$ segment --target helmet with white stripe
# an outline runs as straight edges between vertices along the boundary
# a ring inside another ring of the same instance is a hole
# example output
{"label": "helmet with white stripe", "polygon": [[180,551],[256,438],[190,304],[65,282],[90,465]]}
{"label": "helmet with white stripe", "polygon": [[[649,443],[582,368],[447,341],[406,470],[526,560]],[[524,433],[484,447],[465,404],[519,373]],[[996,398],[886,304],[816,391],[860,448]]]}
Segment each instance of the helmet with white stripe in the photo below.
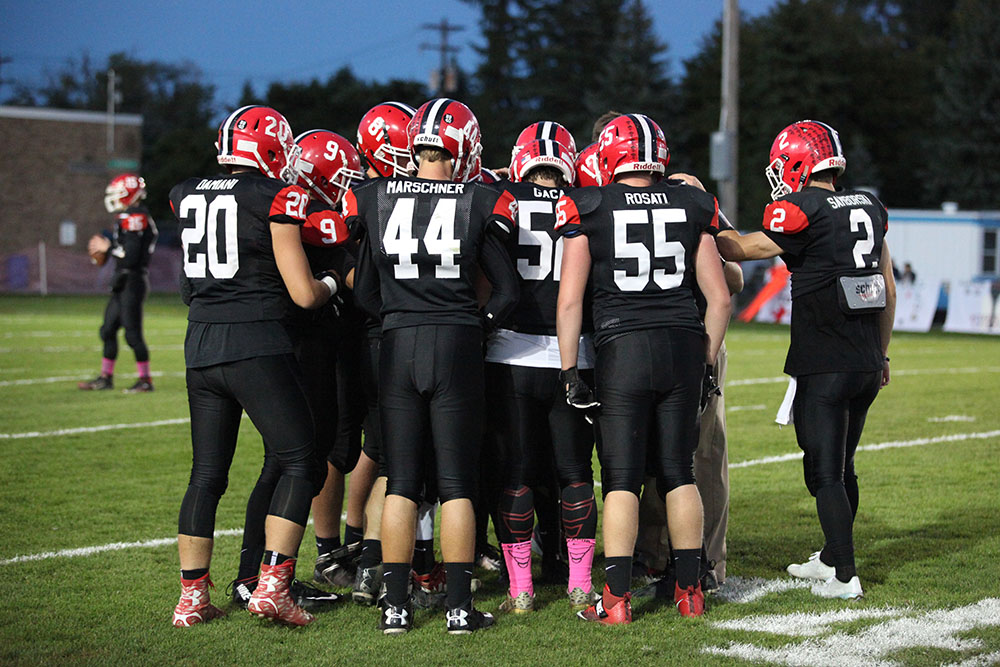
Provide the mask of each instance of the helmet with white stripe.
{"label": "helmet with white stripe", "polygon": [[407,132],[410,154],[415,165],[419,166],[419,149],[424,148],[437,148],[448,153],[452,160],[452,180],[465,183],[471,177],[475,163],[481,151],[479,123],[475,115],[465,104],[449,98],[437,98],[424,103],[417,111],[408,126]]}
{"label": "helmet with white stripe", "polygon": [[388,101],[376,105],[367,111],[360,121],[357,136],[357,148],[368,164],[377,174],[387,177],[406,177],[411,164],[407,136],[407,127],[415,112],[414,108],[404,103]]}
{"label": "helmet with white stripe", "polygon": [[576,159],[576,145],[572,134],[562,125],[553,121],[539,121],[529,125],[520,133],[512,150],[512,163],[524,146],[533,141],[550,140],[558,142],[570,152],[572,161]]}
{"label": "helmet with white stripe", "polygon": [[819,121],[803,120],[792,124],[782,130],[775,139],[770,150],[769,161],[765,173],[772,188],[771,195],[772,199],[777,199],[785,195],[802,190],[813,173],[830,169],[835,170],[837,176],[843,173],[846,167],[846,162],[838,134],[832,127]]}
{"label": "helmet with white stripe", "polygon": [[269,177],[290,182],[295,182],[294,168],[298,152],[288,120],[274,108],[250,104],[231,113],[220,126],[216,146],[218,150],[217,162],[223,165],[237,165],[254,167]]}
{"label": "helmet with white stripe", "polygon": [[601,133],[598,144],[598,160],[602,184],[612,183],[617,175],[632,172],[662,175],[669,160],[669,152],[662,129],[652,119],[642,114],[626,114],[613,119]]}
{"label": "helmet with white stripe", "polygon": [[560,143],[552,140],[529,141],[515,157],[511,167],[511,177],[514,182],[521,182],[525,180],[531,170],[541,167],[551,167],[557,170],[562,176],[567,186],[575,181],[575,171],[573,159],[569,150]]}

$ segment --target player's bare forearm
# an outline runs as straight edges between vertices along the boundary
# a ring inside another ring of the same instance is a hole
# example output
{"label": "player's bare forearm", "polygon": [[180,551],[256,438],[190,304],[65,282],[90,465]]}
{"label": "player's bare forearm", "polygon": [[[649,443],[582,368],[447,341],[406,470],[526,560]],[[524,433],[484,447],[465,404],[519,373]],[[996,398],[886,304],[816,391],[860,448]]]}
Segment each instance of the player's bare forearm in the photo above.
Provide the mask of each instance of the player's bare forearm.
{"label": "player's bare forearm", "polygon": [[706,363],[714,365],[727,328],[732,309],[730,293],[719,256],[716,240],[710,234],[702,234],[696,257],[695,273],[699,288],[706,298],[707,306],[704,321],[706,332]]}
{"label": "player's bare forearm", "polygon": [[716,239],[719,253],[728,261],[741,261],[757,259],[766,259],[774,257],[782,253],[782,248],[762,232],[753,232],[749,234],[741,235],[736,230],[726,230],[718,233]]}
{"label": "player's bare forearm", "polygon": [[582,327],[584,294],[590,270],[589,240],[583,235],[564,239],[564,251],[557,305],[556,329],[560,353],[561,368],[565,370],[576,366],[579,352],[579,341]]}

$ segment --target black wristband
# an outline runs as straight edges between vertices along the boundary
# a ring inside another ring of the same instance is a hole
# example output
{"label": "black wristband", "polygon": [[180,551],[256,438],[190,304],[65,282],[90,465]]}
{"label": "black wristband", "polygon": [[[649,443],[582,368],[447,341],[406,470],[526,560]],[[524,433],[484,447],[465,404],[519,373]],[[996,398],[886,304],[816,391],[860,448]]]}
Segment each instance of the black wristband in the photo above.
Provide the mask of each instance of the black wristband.
{"label": "black wristband", "polygon": [[888,362],[890,361],[890,357],[888,356],[884,356],[884,361]]}
{"label": "black wristband", "polygon": [[560,380],[564,383],[569,383],[576,382],[580,380],[579,374],[577,365],[568,369],[560,371]]}

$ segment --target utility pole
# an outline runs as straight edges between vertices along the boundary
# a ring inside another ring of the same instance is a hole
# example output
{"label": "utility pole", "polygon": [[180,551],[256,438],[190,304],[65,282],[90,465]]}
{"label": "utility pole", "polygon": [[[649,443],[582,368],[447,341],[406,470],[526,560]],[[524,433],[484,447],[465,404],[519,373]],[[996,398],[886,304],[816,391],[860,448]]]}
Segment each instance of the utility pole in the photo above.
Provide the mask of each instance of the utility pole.
{"label": "utility pole", "polygon": [[449,33],[465,30],[464,26],[450,24],[445,17],[437,24],[422,24],[422,29],[440,32],[440,40],[438,44],[424,43],[420,45],[420,50],[437,50],[440,55],[440,67],[436,72],[432,72],[430,86],[437,94],[453,92],[457,87],[457,79],[456,68],[453,57],[449,66],[448,53],[454,54],[460,51],[459,47],[448,45],[448,39]]}
{"label": "utility pole", "polygon": [[117,79],[115,70],[112,67],[107,74],[107,112],[108,116],[107,133],[107,152],[109,156],[113,156],[115,149],[115,119],[116,107],[121,101],[121,93],[117,89]]}
{"label": "utility pole", "polygon": [[[12,62],[12,58],[4,56],[0,56],[0,69],[2,69],[2,66]],[[2,86],[13,81],[6,81],[8,80],[3,79],[2,75],[0,75],[0,86]]]}
{"label": "utility pole", "polygon": [[739,100],[739,8],[737,0],[724,0],[723,19],[721,102],[719,132],[713,133],[711,144],[711,177],[718,181],[719,204],[733,225],[737,225],[738,201],[738,154]]}

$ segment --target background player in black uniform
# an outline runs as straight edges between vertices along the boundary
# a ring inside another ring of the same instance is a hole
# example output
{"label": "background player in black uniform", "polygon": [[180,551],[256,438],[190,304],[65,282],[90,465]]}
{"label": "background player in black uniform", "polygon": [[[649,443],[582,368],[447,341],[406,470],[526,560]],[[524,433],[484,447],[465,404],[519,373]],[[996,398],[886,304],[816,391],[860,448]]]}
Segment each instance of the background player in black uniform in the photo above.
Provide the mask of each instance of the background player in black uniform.
{"label": "background player in black uniform", "polygon": [[[516,274],[499,238],[513,231],[516,206],[512,196],[466,181],[480,148],[478,120],[463,103],[443,98],[424,103],[408,126],[411,152],[419,170],[416,179],[377,179],[358,186],[346,196],[345,215],[351,231],[362,235],[377,275],[365,275],[360,256],[355,283],[376,278],[380,286],[383,339],[379,369],[379,407],[388,480],[382,521],[383,579],[386,592],[379,627],[387,634],[406,632],[412,625],[412,610],[408,592],[417,506],[423,494],[427,443],[433,446],[438,494],[442,504],[441,539],[447,579],[447,632],[461,635],[491,625],[492,617],[473,608],[471,590],[475,533],[473,505],[482,432],[484,385],[481,342],[483,323],[500,323],[517,301]],[[478,264],[494,289],[483,311],[478,308],[472,274]]]}
{"label": "background player in black uniform", "polygon": [[247,606],[251,613],[301,626],[314,618],[296,605],[288,590],[313,495],[321,488],[325,471],[316,459],[315,433],[302,378],[284,322],[290,299],[302,308],[323,306],[338,287],[334,278],[313,279],[301,242],[299,226],[305,221],[309,195],[301,188],[278,179],[292,179],[296,149],[287,120],[271,107],[248,106],[231,113],[221,125],[217,144],[219,161],[230,173],[206,179],[192,178],[171,189],[170,204],[179,221],[184,253],[182,291],[190,306],[185,346],[193,451],[192,475],[179,512],[179,546],[182,591],[172,622],[180,627],[208,621],[222,613],[209,603],[209,577],[216,509],[227,484],[228,471],[234,454],[242,414],[245,410],[263,437],[267,455],[276,456],[281,470],[266,518],[266,549],[259,582]]}
{"label": "background player in black uniform", "polygon": [[[301,367],[315,428],[317,456],[327,468],[326,481],[321,492],[312,500],[312,513],[317,545],[321,559],[339,545],[340,517],[346,452],[335,452],[338,429],[337,351],[341,341],[338,335],[338,314],[334,302],[311,311],[295,307],[289,309],[286,325],[293,342],[295,356]],[[297,180],[311,195],[307,219],[301,228],[302,243],[313,274],[333,270],[349,287],[352,281],[343,247],[349,234],[338,209],[342,195],[353,182],[362,178],[357,152],[345,138],[327,130],[311,130],[294,139],[301,152],[296,163]],[[281,471],[278,457],[266,456],[260,477],[248,500],[239,570],[232,587],[233,600],[240,606],[246,607],[256,587],[261,560],[265,549],[265,520]],[[291,584],[291,591],[296,603],[307,609],[319,609],[339,599],[337,594],[324,592],[295,578]]]}
{"label": "background player in black uniform", "polygon": [[766,174],[772,186],[772,203],[764,210],[763,231],[741,236],[734,232],[722,232],[718,246],[727,260],[762,259],[781,255],[792,274],[791,342],[783,371],[794,379],[792,413],[799,448],[803,449],[806,486],[815,499],[826,544],[805,563],[789,565],[788,572],[796,577],[820,580],[811,590],[821,597],[850,599],[864,596],[854,562],[853,523],[860,499],[853,460],[869,407],[890,378],[888,350],[895,310],[895,287],[888,247],[884,239],[888,226],[886,209],[872,193],[835,189],[835,179],[847,168],[838,134],[829,125],[814,121],[799,121],[782,130],[773,143]]}
{"label": "background player in black uniform", "polygon": [[[563,525],[569,559],[568,594],[572,605],[581,609],[593,602],[591,570],[596,538],[597,509],[594,497],[591,457],[595,433],[582,412],[567,404],[558,379],[560,368],[555,316],[563,244],[554,230],[555,204],[575,177],[572,151],[554,140],[537,140],[526,143],[512,161],[511,172],[514,182],[506,187],[518,202],[518,234],[507,244],[520,277],[521,295],[516,309],[506,324],[490,337],[487,347],[487,390],[492,435],[504,451],[504,486],[500,504],[500,539],[510,581],[509,593],[500,610],[525,613],[534,609],[534,590],[531,571],[531,543],[535,511],[534,488],[548,484],[554,462],[558,477]],[[588,317],[577,364],[591,381],[595,355]]]}
{"label": "background player in black uniform", "polygon": [[139,380],[125,392],[133,393],[153,391],[149,368],[149,353],[142,331],[142,304],[149,290],[148,264],[155,247],[157,232],[155,224],[148,211],[140,202],[146,197],[145,184],[142,178],[134,174],[123,174],[114,178],[107,187],[104,202],[109,213],[117,213],[111,239],[96,234],[88,243],[88,250],[94,262],[103,264],[111,254],[115,259],[115,269],[111,284],[111,296],[105,310],[100,335],[103,342],[103,355],[100,375],[92,381],[78,383],[78,388],[85,390],[105,390],[113,388],[113,374],[118,351],[118,330],[124,327],[126,343],[134,350]]}
{"label": "background player in black uniform", "polygon": [[[557,316],[559,346],[568,402],[584,409],[597,403],[575,366],[587,281],[592,280],[595,340],[597,347],[596,387],[602,405],[599,423],[602,441],[601,458],[605,498],[603,523],[607,581],[601,601],[579,613],[582,619],[609,624],[631,622],[630,576],[638,519],[638,497],[648,459],[656,471],[659,491],[665,498],[677,579],[675,599],[682,615],[700,615],[705,605],[698,578],[702,533],[702,508],[692,469],[698,438],[698,411],[705,365],[714,363],[732,310],[719,256],[710,232],[718,230],[718,207],[715,198],[689,186],[659,181],[669,154],[661,130],[651,119],[637,113],[616,118],[602,132],[598,153],[604,187],[578,189],[561,198],[557,210],[557,227],[564,233],[565,243]],[[696,282],[708,302],[703,326],[691,288]]]}

